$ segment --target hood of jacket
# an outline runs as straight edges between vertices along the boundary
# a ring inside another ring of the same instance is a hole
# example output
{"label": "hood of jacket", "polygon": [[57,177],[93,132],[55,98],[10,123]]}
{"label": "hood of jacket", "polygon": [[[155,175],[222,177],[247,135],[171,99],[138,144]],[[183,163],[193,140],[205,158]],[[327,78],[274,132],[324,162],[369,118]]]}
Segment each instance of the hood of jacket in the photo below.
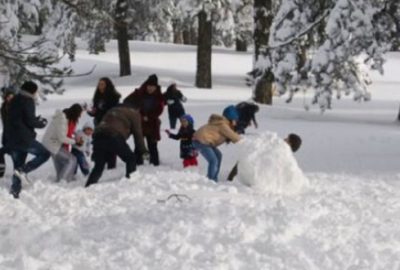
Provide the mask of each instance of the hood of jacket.
{"label": "hood of jacket", "polygon": [[220,125],[229,125],[229,120],[228,120],[224,117],[221,115],[213,114],[209,117],[208,124],[213,125],[219,126]]}

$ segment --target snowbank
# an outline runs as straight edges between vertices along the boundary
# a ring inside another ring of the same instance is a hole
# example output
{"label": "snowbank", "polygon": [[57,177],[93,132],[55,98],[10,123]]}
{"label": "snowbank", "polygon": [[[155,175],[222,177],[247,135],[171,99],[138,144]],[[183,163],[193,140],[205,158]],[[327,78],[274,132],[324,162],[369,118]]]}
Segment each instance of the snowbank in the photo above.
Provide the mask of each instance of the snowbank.
{"label": "snowbank", "polygon": [[287,195],[297,194],[308,186],[308,180],[304,175],[297,163],[290,148],[284,140],[278,137],[275,133],[266,132],[259,135],[244,138],[239,144],[240,149],[238,171],[239,180],[244,184],[262,192]]}

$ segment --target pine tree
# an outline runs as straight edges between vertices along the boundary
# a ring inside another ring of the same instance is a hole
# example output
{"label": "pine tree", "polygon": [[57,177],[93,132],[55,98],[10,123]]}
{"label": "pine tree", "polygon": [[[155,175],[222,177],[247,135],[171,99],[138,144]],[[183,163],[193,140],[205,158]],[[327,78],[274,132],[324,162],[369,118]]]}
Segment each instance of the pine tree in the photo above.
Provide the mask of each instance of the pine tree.
{"label": "pine tree", "polygon": [[232,3],[234,12],[235,36],[236,51],[247,51],[248,45],[253,43],[253,31],[254,27],[253,10],[254,0],[238,0]]}
{"label": "pine tree", "polygon": [[[354,100],[358,101],[371,99],[366,87],[370,81],[360,67],[366,65],[383,73],[384,54],[391,48],[395,33],[399,31],[398,1],[390,0],[386,1],[366,0],[312,0],[288,0],[283,3],[274,21],[271,38],[269,44],[273,51],[272,64],[281,95],[288,90],[290,98],[300,89],[315,88],[314,104],[319,104],[322,110],[330,107],[334,90],[339,98],[343,91],[346,95],[353,93]],[[299,70],[299,51],[305,47],[309,53],[303,66]]]}
{"label": "pine tree", "polygon": [[275,12],[274,0],[254,0],[254,43],[255,47],[254,58],[254,64],[253,71],[249,74],[256,80],[250,83],[254,86],[254,92],[253,97],[256,102],[267,104],[272,104],[273,90],[274,74],[272,68],[271,55],[271,51],[268,46],[270,35],[270,30]]}
{"label": "pine tree", "polygon": [[[10,1],[4,0],[0,0],[0,66],[2,66],[1,75],[4,85],[18,85],[27,80],[35,80],[41,82],[44,87],[42,89],[44,93],[53,92],[61,93],[62,77],[72,73],[71,68],[59,68],[54,66],[59,62],[60,58],[58,47],[63,48],[65,53],[69,53],[73,48],[68,46],[67,42],[60,41],[59,38],[63,35],[63,39],[69,36],[71,32],[67,27],[50,27],[50,24],[45,24],[43,34],[39,36],[35,36],[30,39],[24,39],[21,34],[28,33],[34,33],[39,25],[39,12],[43,7],[44,1],[32,1],[28,2],[20,0]],[[50,2],[46,2],[46,8],[52,9]],[[49,18],[49,23],[55,23],[54,18]],[[62,18],[71,14],[59,14]]]}

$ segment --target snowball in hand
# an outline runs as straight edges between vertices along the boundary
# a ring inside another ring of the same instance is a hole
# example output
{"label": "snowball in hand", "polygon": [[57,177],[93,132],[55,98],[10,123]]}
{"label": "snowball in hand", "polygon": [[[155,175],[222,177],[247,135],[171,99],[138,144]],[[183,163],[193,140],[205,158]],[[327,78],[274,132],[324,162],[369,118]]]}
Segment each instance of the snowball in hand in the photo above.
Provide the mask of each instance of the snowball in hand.
{"label": "snowball in hand", "polygon": [[300,193],[308,184],[308,180],[298,166],[297,162],[288,144],[282,139],[278,137],[275,133],[266,132],[255,136],[245,137],[238,143],[239,149],[238,178],[240,182],[257,190],[268,193],[290,195]]}

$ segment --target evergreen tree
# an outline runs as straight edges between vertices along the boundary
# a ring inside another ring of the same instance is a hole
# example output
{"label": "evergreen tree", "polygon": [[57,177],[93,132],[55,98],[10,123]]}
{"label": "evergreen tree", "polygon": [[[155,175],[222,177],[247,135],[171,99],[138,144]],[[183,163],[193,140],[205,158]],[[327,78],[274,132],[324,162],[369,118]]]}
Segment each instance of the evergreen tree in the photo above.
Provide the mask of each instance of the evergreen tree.
{"label": "evergreen tree", "polygon": [[[272,33],[269,45],[273,51],[271,61],[281,95],[289,90],[290,101],[292,95],[302,89],[311,88],[315,89],[314,103],[319,104],[322,110],[330,107],[334,90],[339,98],[342,92],[347,95],[353,92],[355,101],[369,100],[370,96],[367,90],[368,79],[365,72],[362,72],[362,66],[366,65],[373,69],[383,72],[384,55],[392,46],[394,37],[399,30],[398,1],[392,0],[382,1],[370,0],[295,0],[290,0],[283,2],[272,26]],[[298,68],[300,60],[299,54],[303,47],[308,49],[308,54],[305,62],[300,69]]]}
{"label": "evergreen tree", "polygon": [[254,0],[238,0],[232,2],[234,13],[234,24],[236,51],[247,51],[248,45],[253,43],[253,33],[254,25],[253,14],[253,10]]}
{"label": "evergreen tree", "polygon": [[[68,68],[59,68],[54,66],[59,62],[60,58],[58,47],[63,48],[65,53],[69,53],[73,49],[63,40],[70,35],[72,30],[67,27],[51,27],[51,23],[57,23],[53,15],[44,26],[44,30],[42,35],[24,39],[21,34],[28,33],[34,33],[39,25],[39,16],[40,10],[43,10],[43,4],[47,4],[45,8],[52,9],[51,3],[43,1],[27,1],[18,0],[12,1],[0,0],[0,60],[2,83],[6,85],[19,85],[26,80],[35,80],[41,82],[44,87],[42,89],[44,93],[53,92],[62,92],[61,85],[63,76],[70,75],[72,71]],[[60,20],[72,14],[60,13],[60,10],[56,10]]]}
{"label": "evergreen tree", "polygon": [[272,104],[274,74],[272,69],[271,52],[270,48],[268,46],[270,35],[270,31],[276,8],[276,1],[270,0],[254,0],[254,44],[255,48],[254,53],[254,63],[253,70],[250,74],[251,77],[248,81],[249,84],[254,86],[254,92],[253,97],[256,102],[267,104]]}

